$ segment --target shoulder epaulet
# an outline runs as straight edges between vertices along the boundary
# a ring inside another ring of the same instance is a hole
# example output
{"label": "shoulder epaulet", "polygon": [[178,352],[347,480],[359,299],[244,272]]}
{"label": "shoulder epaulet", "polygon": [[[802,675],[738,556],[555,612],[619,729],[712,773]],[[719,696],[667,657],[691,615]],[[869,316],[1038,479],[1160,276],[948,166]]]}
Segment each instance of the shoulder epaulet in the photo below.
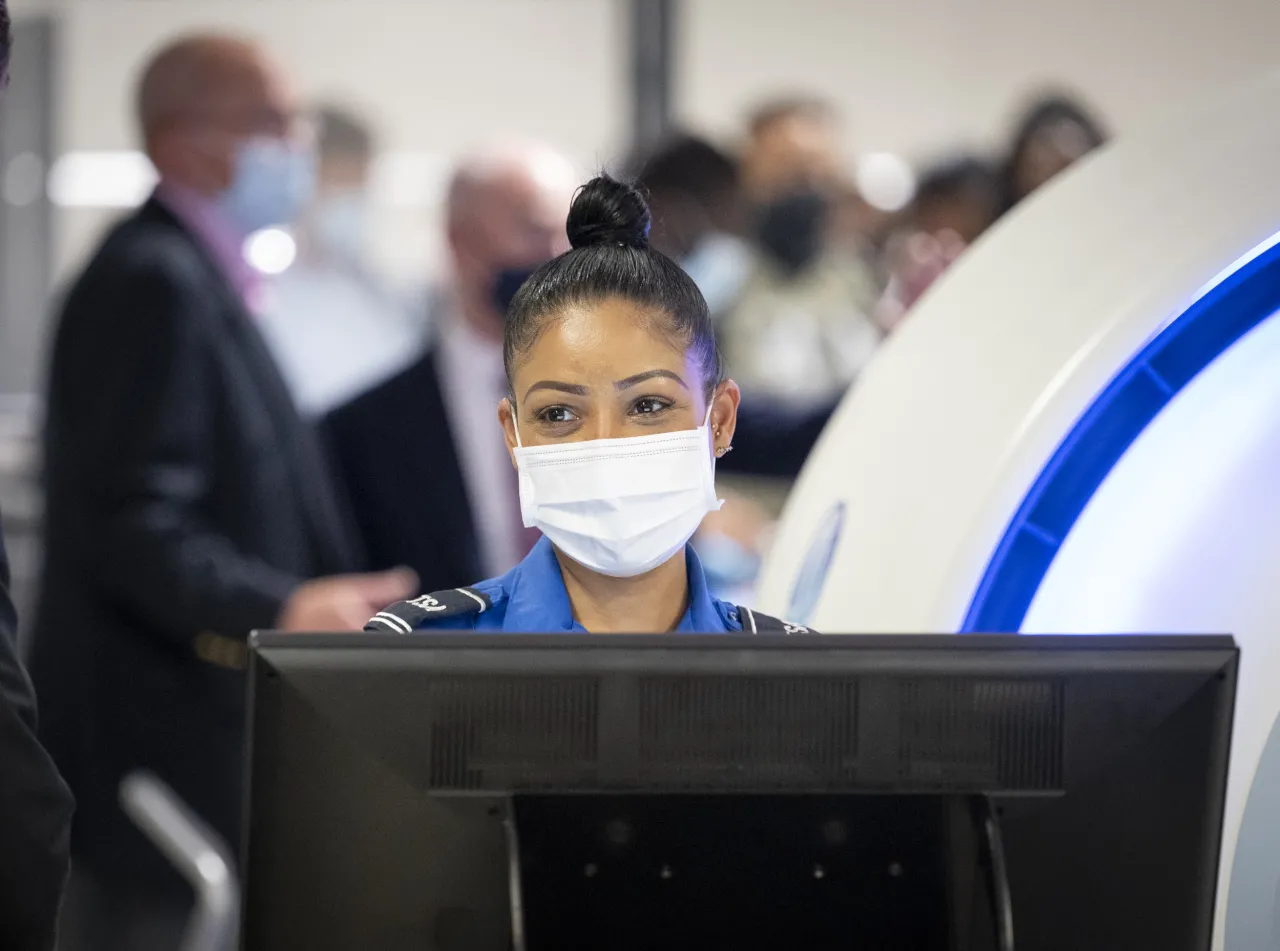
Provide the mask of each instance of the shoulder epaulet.
{"label": "shoulder epaulet", "polygon": [[742,622],[742,629],[744,633],[757,634],[774,634],[789,635],[818,633],[806,627],[786,622],[743,606],[738,606],[737,610]]}
{"label": "shoulder epaulet", "polygon": [[410,600],[396,602],[374,615],[365,626],[364,631],[372,633],[393,633],[407,634],[428,622],[483,612],[492,607],[492,601],[487,595],[473,588],[457,588],[422,595]]}

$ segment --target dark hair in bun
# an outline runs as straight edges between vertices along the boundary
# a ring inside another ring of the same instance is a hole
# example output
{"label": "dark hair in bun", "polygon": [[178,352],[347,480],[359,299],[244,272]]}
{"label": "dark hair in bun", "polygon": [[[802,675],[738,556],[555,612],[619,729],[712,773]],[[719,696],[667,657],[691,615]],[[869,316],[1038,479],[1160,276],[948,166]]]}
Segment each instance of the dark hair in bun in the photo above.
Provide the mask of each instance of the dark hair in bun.
{"label": "dark hair in bun", "polygon": [[538,269],[517,292],[507,314],[504,338],[504,360],[509,381],[522,355],[532,346],[548,322],[571,306],[621,297],[654,314],[655,330],[693,356],[701,368],[708,396],[722,378],[721,360],[707,304],[696,284],[676,263],[649,246],[650,210],[643,194],[632,186],[602,174],[584,185],[575,196],[567,220],[567,231],[572,249]]}
{"label": "dark hair in bun", "polygon": [[567,233],[572,248],[578,249],[600,244],[617,244],[638,249],[647,249],[651,218],[649,208],[643,195],[636,188],[603,176],[593,180],[579,190],[572,204],[567,221]]}

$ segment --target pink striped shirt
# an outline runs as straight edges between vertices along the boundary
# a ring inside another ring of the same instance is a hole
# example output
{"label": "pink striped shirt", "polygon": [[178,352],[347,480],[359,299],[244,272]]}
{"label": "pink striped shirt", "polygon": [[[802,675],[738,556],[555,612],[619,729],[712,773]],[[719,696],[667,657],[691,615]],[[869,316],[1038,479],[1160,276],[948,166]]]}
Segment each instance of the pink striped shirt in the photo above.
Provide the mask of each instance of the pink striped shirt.
{"label": "pink striped shirt", "polygon": [[163,180],[157,187],[153,196],[178,218],[179,222],[190,231],[213,258],[215,263],[251,313],[258,313],[261,303],[263,284],[261,276],[246,260],[243,253],[244,235],[240,235],[219,210],[214,201],[192,189]]}

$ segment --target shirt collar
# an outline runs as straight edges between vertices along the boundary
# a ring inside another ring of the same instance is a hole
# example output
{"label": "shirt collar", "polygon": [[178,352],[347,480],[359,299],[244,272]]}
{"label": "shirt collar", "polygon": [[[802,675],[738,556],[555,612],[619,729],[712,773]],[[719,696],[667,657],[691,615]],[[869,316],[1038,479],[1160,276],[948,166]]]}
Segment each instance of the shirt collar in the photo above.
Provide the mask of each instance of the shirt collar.
{"label": "shirt collar", "polygon": [[212,257],[217,267],[249,310],[256,311],[260,302],[262,279],[256,270],[245,260],[242,249],[246,236],[238,233],[218,208],[215,201],[190,188],[163,179],[156,189],[153,197],[164,205],[199,242]]}
{"label": "shirt collar", "polygon": [[526,632],[555,633],[563,631],[584,631],[574,620],[572,609],[552,543],[544,536],[538,540],[525,558],[510,575],[509,604],[504,621],[504,630],[510,632]]}
{"label": "shirt collar", "polygon": [[701,562],[691,544],[686,544],[686,568],[689,586],[689,606],[676,630],[680,633],[711,633],[723,631],[725,627],[724,620],[717,609],[717,603],[709,589]]}
{"label": "shirt collar", "polygon": [[[575,621],[558,560],[551,542],[545,536],[540,538],[528,555],[507,577],[505,584],[509,600],[503,626],[505,632],[554,633],[565,631],[585,633],[585,629]],[[685,552],[689,591],[689,605],[676,629],[676,633],[713,633],[725,630],[725,623],[709,590],[701,563],[691,545],[685,545]]]}

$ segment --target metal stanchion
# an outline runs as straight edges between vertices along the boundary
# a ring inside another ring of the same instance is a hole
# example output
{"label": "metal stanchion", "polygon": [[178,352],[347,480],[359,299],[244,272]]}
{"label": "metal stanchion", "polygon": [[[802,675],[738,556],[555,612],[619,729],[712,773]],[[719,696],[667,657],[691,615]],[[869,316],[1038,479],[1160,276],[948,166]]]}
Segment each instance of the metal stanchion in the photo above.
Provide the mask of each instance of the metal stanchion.
{"label": "metal stanchion", "polygon": [[240,900],[240,889],[226,844],[191,812],[171,788],[149,772],[137,771],[126,777],[121,784],[119,796],[124,811],[192,886],[196,896],[196,903],[179,951],[234,951],[238,937]]}

